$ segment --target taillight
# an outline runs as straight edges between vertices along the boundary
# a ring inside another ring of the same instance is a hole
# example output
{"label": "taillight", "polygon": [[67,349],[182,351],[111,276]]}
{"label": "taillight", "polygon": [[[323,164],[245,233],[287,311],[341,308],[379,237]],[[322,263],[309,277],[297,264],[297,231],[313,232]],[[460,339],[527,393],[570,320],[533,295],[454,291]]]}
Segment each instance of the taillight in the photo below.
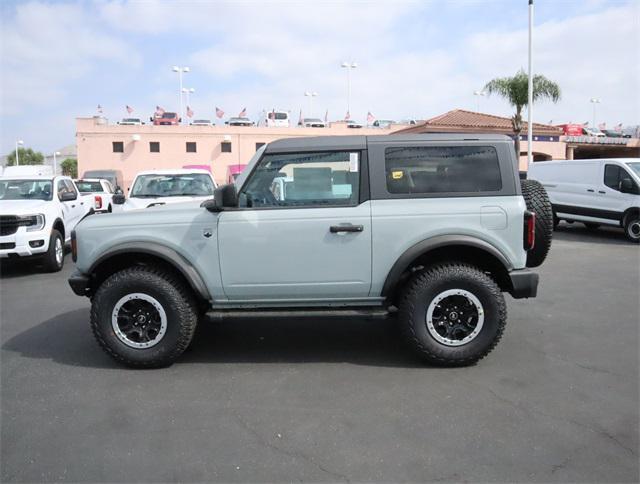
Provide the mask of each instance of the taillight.
{"label": "taillight", "polygon": [[535,244],[535,224],[536,216],[535,212],[525,211],[524,216],[524,229],[523,246],[526,251],[530,250],[534,248]]}
{"label": "taillight", "polygon": [[97,195],[94,198],[94,208],[97,209],[101,209],[102,207],[102,197]]}
{"label": "taillight", "polygon": [[71,235],[71,247],[72,259],[74,263],[77,261],[77,245],[76,234],[75,230],[72,230]]}

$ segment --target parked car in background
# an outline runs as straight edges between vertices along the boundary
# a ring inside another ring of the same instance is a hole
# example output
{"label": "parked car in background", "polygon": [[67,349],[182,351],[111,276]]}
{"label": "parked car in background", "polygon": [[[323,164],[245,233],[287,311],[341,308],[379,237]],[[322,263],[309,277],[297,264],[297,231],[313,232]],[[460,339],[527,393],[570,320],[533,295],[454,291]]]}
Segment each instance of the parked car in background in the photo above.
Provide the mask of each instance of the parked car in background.
{"label": "parked car in background", "polygon": [[210,126],[214,125],[211,120],[203,119],[198,119],[200,120],[195,120],[189,124],[193,125],[191,126]]}
{"label": "parked car in background", "polygon": [[373,123],[372,125],[373,127],[382,128],[386,128],[393,124],[395,124],[395,121],[391,120],[376,119]]}
{"label": "parked car in background", "polygon": [[181,121],[181,118],[179,118],[177,113],[173,112],[165,112],[161,114],[158,113],[149,119],[153,122],[153,125],[179,125]]}
{"label": "parked car in background", "polygon": [[561,220],[582,222],[588,229],[596,229],[601,225],[622,226],[628,239],[636,243],[640,243],[640,158],[622,158],[620,159],[602,159],[535,162],[529,166],[528,178],[540,181],[547,190],[553,208],[555,226]]}
{"label": "parked car in background", "polygon": [[140,118],[124,118],[117,124],[121,125],[142,125],[144,124],[141,120]]}
{"label": "parked car in background", "polygon": [[80,194],[87,196],[89,194],[89,202],[91,202],[93,207],[93,211],[97,213],[112,212],[112,199],[115,189],[109,181],[105,179],[90,178],[74,180]]}
{"label": "parked car in background", "polygon": [[202,164],[194,164],[190,165],[183,165],[182,169],[189,170],[204,170],[210,173],[212,173],[211,167],[210,165]]}
{"label": "parked car in background", "polygon": [[420,121],[413,119],[402,119],[399,124],[408,125],[417,125]]}
{"label": "parked car in background", "polygon": [[17,166],[6,166],[3,172],[3,176],[7,177],[14,176],[52,176],[54,175],[52,166],[48,165],[21,165]]}
{"label": "parked car in background", "polygon": [[243,117],[233,117],[224,123],[227,125],[232,126],[253,126],[254,124],[249,118]]}
{"label": "parked car in background", "polygon": [[602,131],[606,137],[617,138],[621,138],[623,137],[623,133],[618,131],[612,130],[605,130],[607,129],[603,130]]}
{"label": "parked car in background", "polygon": [[88,170],[83,173],[82,178],[85,179],[104,179],[110,182],[116,192],[123,189],[123,174],[121,170]]}
{"label": "parked car in background", "polygon": [[568,136],[581,136],[584,134],[583,129],[583,125],[574,123],[567,123],[556,125],[556,127],[563,129],[563,135]]}
{"label": "parked car in background", "polygon": [[303,118],[302,122],[302,126],[305,127],[324,128],[326,127],[326,123],[322,120],[318,118]]}
{"label": "parked car in background", "polygon": [[605,135],[601,130],[596,127],[587,127],[583,126],[583,135],[593,137],[605,137]]}
{"label": "parked car in background", "polygon": [[84,200],[71,178],[64,176],[27,176],[4,176],[0,178],[0,258],[31,258],[42,262],[46,271],[53,272],[61,270],[64,264],[64,245],[71,240],[71,232],[79,221],[86,216],[91,207],[90,202]]}
{"label": "parked car in background", "polygon": [[117,194],[113,196],[114,212],[148,208],[154,206],[191,201],[202,201],[212,197],[216,184],[212,175],[209,171],[198,169],[178,169],[174,170],[156,170],[144,171],[137,174],[127,197],[123,194]]}
{"label": "parked car in background", "polygon": [[268,127],[290,127],[290,121],[289,112],[283,111],[272,110],[266,114],[265,125]]}
{"label": "parked car in background", "polygon": [[353,120],[347,120],[346,122],[347,128],[351,128],[358,129],[363,127],[363,125]]}
{"label": "parked car in background", "polygon": [[232,164],[234,165],[229,165],[227,168],[227,178],[226,176],[227,183],[234,183],[238,177],[243,171],[246,166],[246,164]]}

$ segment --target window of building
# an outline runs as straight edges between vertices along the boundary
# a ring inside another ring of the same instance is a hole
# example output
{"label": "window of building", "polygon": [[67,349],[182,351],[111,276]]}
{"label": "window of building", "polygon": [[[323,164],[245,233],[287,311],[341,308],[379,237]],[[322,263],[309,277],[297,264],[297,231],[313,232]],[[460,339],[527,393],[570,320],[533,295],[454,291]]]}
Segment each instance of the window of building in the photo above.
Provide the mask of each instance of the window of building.
{"label": "window of building", "polygon": [[357,205],[359,194],[359,152],[318,152],[314,153],[286,154],[270,154],[264,156],[252,174],[239,198],[239,207],[271,207],[348,206]]}
{"label": "window of building", "polygon": [[186,142],[186,152],[190,153],[194,153],[197,151],[196,146],[196,142]]}
{"label": "window of building", "polygon": [[231,153],[232,151],[232,143],[230,142],[222,142],[221,145],[221,152],[226,153]]}
{"label": "window of building", "polygon": [[434,147],[399,147],[387,148],[385,152],[386,182],[389,193],[398,194],[464,193],[492,192],[501,190],[502,186],[498,157],[495,148],[478,146]]}
{"label": "window of building", "polygon": [[124,151],[124,142],[120,141],[116,141],[112,142],[112,149],[114,153],[123,153]]}
{"label": "window of building", "polygon": [[256,147],[256,151],[260,149],[261,147],[265,145],[265,143],[263,142],[256,142],[255,147]]}
{"label": "window of building", "polygon": [[160,151],[160,143],[158,142],[150,142],[149,144],[149,148],[150,152],[155,153],[161,152]]}

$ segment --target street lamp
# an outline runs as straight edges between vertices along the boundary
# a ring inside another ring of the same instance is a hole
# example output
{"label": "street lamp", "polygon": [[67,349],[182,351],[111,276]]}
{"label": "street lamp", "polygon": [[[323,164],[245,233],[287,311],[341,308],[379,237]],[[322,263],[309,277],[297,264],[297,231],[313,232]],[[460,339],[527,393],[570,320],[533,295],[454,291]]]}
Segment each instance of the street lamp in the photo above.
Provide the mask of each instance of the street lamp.
{"label": "street lamp", "polygon": [[309,98],[309,117],[313,117],[313,98],[318,96],[318,92],[314,92],[306,91],[304,94],[304,96]]}
{"label": "street lamp", "polygon": [[181,92],[185,94],[186,96],[186,105],[189,106],[190,106],[190,94],[192,94],[196,91],[195,90],[194,88],[182,88]]}
{"label": "street lamp", "polygon": [[348,62],[346,61],[341,64],[341,68],[346,68],[347,70],[348,85],[347,106],[347,110],[350,115],[350,109],[351,87],[351,70],[357,68],[358,64],[352,61]]}
{"label": "street lamp", "polygon": [[480,96],[484,96],[487,94],[482,90],[477,90],[473,92],[474,96],[477,96],[477,112],[480,112]]}
{"label": "street lamp", "polygon": [[16,140],[15,146],[16,160],[16,166],[19,166],[19,157],[18,146],[22,146],[24,145],[24,141],[22,140]]}
{"label": "street lamp", "polygon": [[596,125],[596,105],[601,103],[601,101],[599,98],[595,98],[595,97],[590,99],[590,103],[594,104],[593,105],[593,129],[595,129]]}
{"label": "street lamp", "polygon": [[183,103],[182,99],[183,85],[183,81],[182,79],[183,73],[187,73],[191,71],[189,67],[185,67],[173,66],[172,68],[173,72],[177,72],[179,76],[179,84],[180,112],[180,117],[182,120],[183,116]]}
{"label": "street lamp", "polygon": [[57,156],[61,154],[59,151],[54,151],[53,154],[53,174],[56,175],[57,173]]}

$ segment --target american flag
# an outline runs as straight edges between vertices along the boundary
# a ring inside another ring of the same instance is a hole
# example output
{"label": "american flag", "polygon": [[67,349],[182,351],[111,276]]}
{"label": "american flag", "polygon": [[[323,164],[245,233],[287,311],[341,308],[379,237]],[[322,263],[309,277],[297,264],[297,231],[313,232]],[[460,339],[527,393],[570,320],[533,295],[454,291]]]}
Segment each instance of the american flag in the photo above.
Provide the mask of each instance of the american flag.
{"label": "american flag", "polygon": [[325,114],[324,121],[326,123],[328,123],[328,109],[327,109]]}
{"label": "american flag", "polygon": [[128,114],[131,114],[134,110],[133,108],[128,105],[126,105],[126,110]]}
{"label": "american flag", "polygon": [[607,129],[606,128],[606,123],[604,122],[599,124],[598,125],[598,129],[603,130]]}
{"label": "american flag", "polygon": [[346,121],[350,120],[350,113],[351,112],[347,111],[344,119]]}
{"label": "american flag", "polygon": [[615,126],[615,131],[617,132],[621,132],[622,130],[623,123],[619,123],[619,124]]}
{"label": "american flag", "polygon": [[370,112],[368,112],[367,117],[367,122],[368,124],[372,124],[375,120],[376,119],[374,115]]}
{"label": "american flag", "polygon": [[247,114],[246,107],[238,114],[238,117],[246,117]]}
{"label": "american flag", "polygon": [[224,114],[225,114],[223,110],[217,107],[215,107],[215,112],[216,116],[220,119],[223,118]]}
{"label": "american flag", "polygon": [[589,121],[586,122],[581,125],[584,127],[588,127],[589,123]]}
{"label": "american flag", "polygon": [[156,106],[156,115],[160,115],[164,114],[165,110],[161,107],[160,106]]}
{"label": "american flag", "polygon": [[97,111],[100,115],[101,114],[103,113],[103,109],[101,105],[99,103],[97,106]]}
{"label": "american flag", "polygon": [[186,113],[187,117],[192,118],[194,114],[193,110],[189,107],[191,106],[187,106],[186,111]]}

